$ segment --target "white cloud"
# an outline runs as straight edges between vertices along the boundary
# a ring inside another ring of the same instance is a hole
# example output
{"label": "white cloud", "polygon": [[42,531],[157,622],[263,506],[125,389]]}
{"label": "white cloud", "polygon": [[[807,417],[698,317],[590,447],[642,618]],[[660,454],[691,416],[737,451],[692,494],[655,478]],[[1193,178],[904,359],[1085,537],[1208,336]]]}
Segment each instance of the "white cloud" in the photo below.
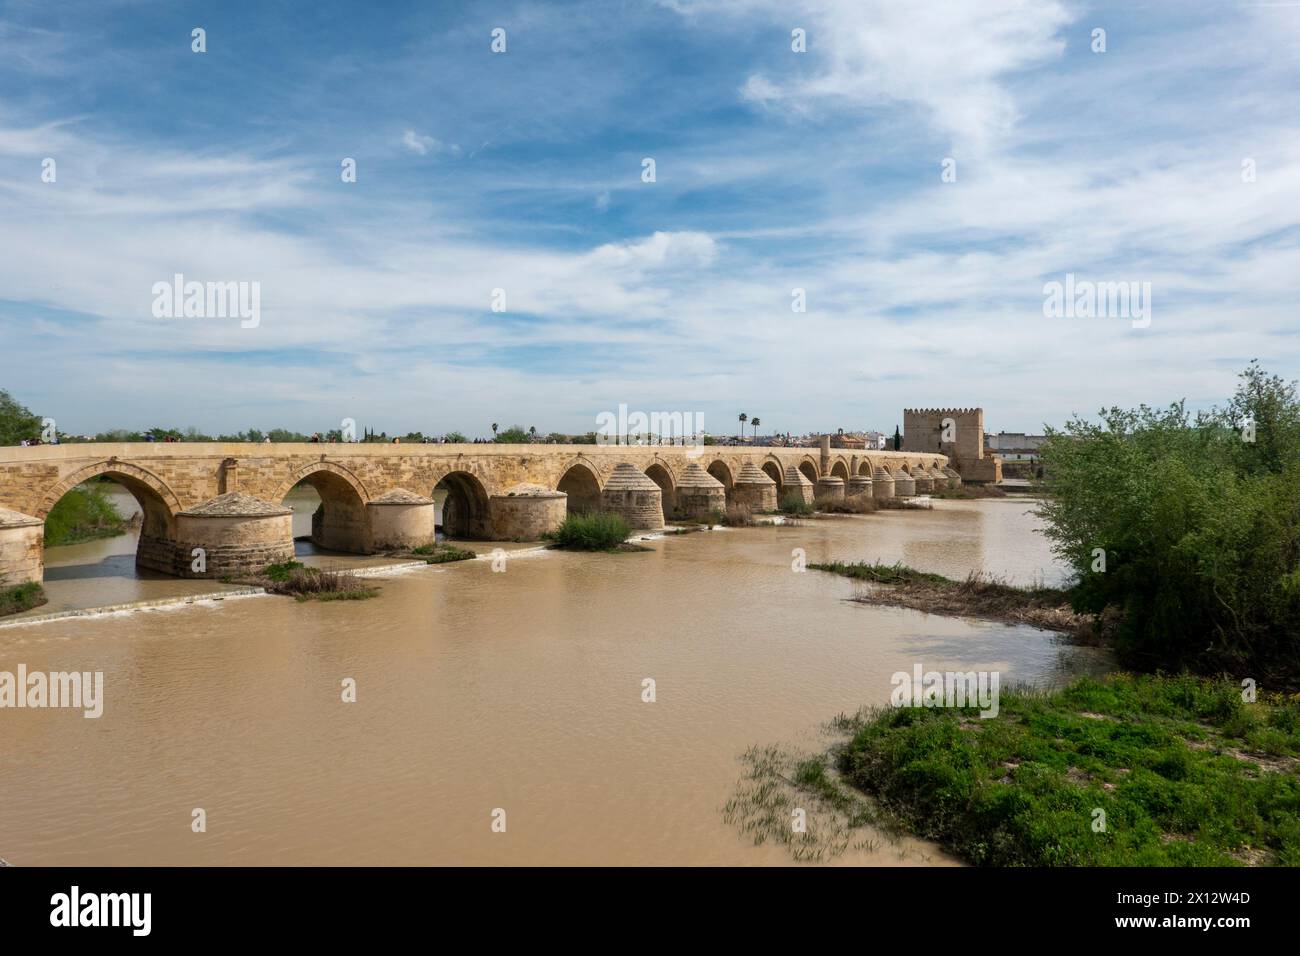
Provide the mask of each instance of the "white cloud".
{"label": "white cloud", "polygon": [[685,13],[764,17],[786,30],[796,24],[807,30],[808,53],[789,53],[790,65],[750,75],[740,90],[743,97],[762,104],[788,103],[798,108],[822,107],[862,111],[894,103],[917,104],[924,109],[931,123],[960,147],[977,152],[1011,128],[1017,116],[1014,99],[1002,85],[1002,79],[1060,56],[1066,44],[1059,33],[1075,16],[1058,0],[983,0],[977,3],[900,3],[895,0],[834,0],[818,3],[791,3],[787,0],[701,0],[697,3],[677,2],[673,7]]}
{"label": "white cloud", "polygon": [[411,129],[407,129],[402,136],[402,144],[411,152],[421,156],[445,152],[459,153],[459,145],[447,146],[437,139],[431,136],[420,134]]}

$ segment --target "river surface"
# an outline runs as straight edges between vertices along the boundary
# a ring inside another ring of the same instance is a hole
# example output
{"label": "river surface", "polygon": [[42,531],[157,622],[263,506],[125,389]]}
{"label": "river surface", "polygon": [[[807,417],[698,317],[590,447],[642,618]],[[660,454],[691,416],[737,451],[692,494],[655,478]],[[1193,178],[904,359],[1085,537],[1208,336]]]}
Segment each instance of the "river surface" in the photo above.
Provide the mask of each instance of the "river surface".
{"label": "river surface", "polygon": [[[794,548],[810,561],[880,559],[958,577],[982,569],[1021,583],[1063,580],[1025,500],[937,501],[935,509],[805,521],[801,526],[736,529],[655,538],[645,554],[591,555],[519,549],[494,572],[490,544],[471,544],[486,558],[376,578],[383,594],[372,601],[316,603],[262,595],[0,628],[0,670],[103,671],[106,703],[99,720],[66,710],[0,710],[0,856],[15,864],[788,864],[789,851],[770,844],[757,847],[721,817],[744,769],[738,757],[753,744],[824,747],[821,725],[838,713],[889,701],[891,675],[920,663],[927,670],[999,670],[1003,681],[1047,685],[1109,666],[1102,652],[1068,645],[1044,631],[853,604],[854,583],[834,575],[792,571]],[[217,586],[135,574],[132,536],[49,551],[50,610],[190,593]],[[836,864],[941,864],[954,862],[928,843],[886,841],[836,857]],[[304,491],[295,532],[306,534],[315,502]],[[356,680],[356,703],[341,701],[342,681]],[[206,833],[190,829],[195,808],[206,811]],[[506,812],[506,833],[492,832],[493,811]],[[655,680],[656,702],[641,701],[645,678]],[[312,563],[354,561],[337,556],[304,554]]]}

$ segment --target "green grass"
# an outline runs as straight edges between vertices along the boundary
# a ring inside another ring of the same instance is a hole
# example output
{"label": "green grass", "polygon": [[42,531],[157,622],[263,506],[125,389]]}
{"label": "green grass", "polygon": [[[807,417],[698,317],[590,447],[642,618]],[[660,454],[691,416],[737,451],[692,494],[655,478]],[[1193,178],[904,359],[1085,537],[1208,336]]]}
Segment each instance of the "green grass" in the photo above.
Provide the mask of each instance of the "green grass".
{"label": "green grass", "polygon": [[[837,759],[846,781],[872,796],[910,830],[940,843],[978,865],[1041,865],[1214,866],[1246,863],[1300,865],[1300,701],[1281,699],[1245,704],[1237,683],[1190,677],[1116,675],[1103,680],[1083,679],[1058,692],[1002,691],[998,717],[980,720],[977,709],[886,708],[869,711],[843,723],[854,735]],[[1094,831],[1095,810],[1105,811],[1105,831]]]}
{"label": "green grass", "polygon": [[468,549],[464,549],[445,543],[431,543],[412,549],[412,553],[425,558],[427,564],[435,564],[473,559],[477,557],[477,553]]}
{"label": "green grass", "polygon": [[97,483],[79,485],[68,492],[52,507],[45,520],[44,541],[46,547],[60,546],[124,534],[128,524],[116,510],[103,488]]}
{"label": "green grass", "polygon": [[778,509],[782,514],[808,516],[815,512],[815,506],[809,502],[805,502],[799,494],[791,492],[781,497],[778,504]]}
{"label": "green grass", "polygon": [[631,532],[630,526],[622,516],[613,513],[600,512],[587,514],[569,515],[548,538],[556,547],[589,551],[614,551],[619,549]]}
{"label": "green grass", "polygon": [[48,600],[42,586],[39,582],[29,582],[0,590],[0,616],[18,613],[43,605]]}
{"label": "green grass", "polygon": [[262,575],[272,581],[280,583],[288,581],[291,577],[293,572],[306,568],[303,564],[295,560],[269,565],[262,570]]}
{"label": "green grass", "polygon": [[942,585],[950,584],[955,586],[959,583],[942,575],[919,571],[900,564],[830,562],[832,563],[811,563],[808,567],[841,575],[857,580],[862,580],[885,584],[901,585],[923,583]]}

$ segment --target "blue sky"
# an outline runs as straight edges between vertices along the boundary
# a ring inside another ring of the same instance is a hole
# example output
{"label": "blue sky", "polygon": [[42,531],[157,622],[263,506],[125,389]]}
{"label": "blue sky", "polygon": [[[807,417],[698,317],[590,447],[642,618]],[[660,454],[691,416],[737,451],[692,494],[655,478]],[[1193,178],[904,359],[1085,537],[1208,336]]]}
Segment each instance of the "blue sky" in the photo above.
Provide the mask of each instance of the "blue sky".
{"label": "blue sky", "polygon": [[[719,433],[743,410],[778,430],[893,428],[905,406],[984,406],[989,429],[1030,430],[1111,404],[1222,401],[1251,357],[1289,377],[1300,376],[1300,4],[1095,4],[1056,2],[907,3],[710,0],[645,3],[99,3],[9,2],[0,12],[0,386],[71,432],[163,423],[226,431],[253,426],[327,429],[346,416],[375,429],[486,432],[492,421],[585,432],[606,409],[694,412]],[[156,319],[151,288],[178,272],[193,280],[259,282],[262,314],[256,329],[227,318]],[[1070,272],[1093,281],[1151,282],[1153,321],[1043,317],[1043,285]],[[791,289],[806,289],[808,312],[791,312]],[[357,183],[341,182],[343,158],[357,160]],[[207,53],[191,52],[193,28],[206,29]],[[506,30],[506,53],[491,53],[491,30]],[[792,29],[807,31],[807,53],[791,51]],[[656,160],[656,183],[641,182],[642,158]],[[57,181],[41,181],[43,159],[57,161]],[[506,312],[489,309],[495,288],[506,290]],[[1093,29],[1106,30],[1106,52],[1092,52]],[[956,182],[939,178],[947,157],[956,159]]]}

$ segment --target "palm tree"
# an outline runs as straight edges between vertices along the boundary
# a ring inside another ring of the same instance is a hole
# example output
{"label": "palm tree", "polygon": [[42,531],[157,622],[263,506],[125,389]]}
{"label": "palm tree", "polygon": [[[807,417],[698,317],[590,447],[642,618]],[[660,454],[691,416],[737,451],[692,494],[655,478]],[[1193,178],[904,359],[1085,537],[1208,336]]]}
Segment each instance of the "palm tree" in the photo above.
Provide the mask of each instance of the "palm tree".
{"label": "palm tree", "polygon": [[754,430],[753,433],[755,444],[757,437],[757,430],[760,424],[760,418],[756,416],[751,420],[751,424]]}
{"label": "palm tree", "polygon": [[738,419],[741,425],[741,436],[743,440],[743,431],[745,424],[748,420],[748,415],[743,412],[739,414]]}
{"label": "palm tree", "polygon": [[492,423],[491,428],[494,434],[494,438],[497,434],[498,430],[498,423]]}
{"label": "palm tree", "polygon": [[530,439],[535,441],[536,435],[536,426],[530,426],[529,431]]}

